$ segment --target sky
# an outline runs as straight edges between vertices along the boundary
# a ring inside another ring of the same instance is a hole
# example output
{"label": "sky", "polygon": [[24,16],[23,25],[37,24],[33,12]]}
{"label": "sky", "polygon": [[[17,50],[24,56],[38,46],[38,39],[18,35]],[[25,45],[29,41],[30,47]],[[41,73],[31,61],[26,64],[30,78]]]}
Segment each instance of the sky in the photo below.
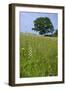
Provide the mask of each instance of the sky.
{"label": "sky", "polygon": [[35,27],[34,26],[33,21],[37,19],[35,18],[42,17],[48,17],[51,21],[53,25],[55,30],[58,29],[58,14],[56,13],[44,13],[40,12],[42,13],[38,12],[20,12],[19,15],[19,26],[20,24],[19,28],[20,32],[28,33],[32,33],[37,34],[39,33],[31,29]]}

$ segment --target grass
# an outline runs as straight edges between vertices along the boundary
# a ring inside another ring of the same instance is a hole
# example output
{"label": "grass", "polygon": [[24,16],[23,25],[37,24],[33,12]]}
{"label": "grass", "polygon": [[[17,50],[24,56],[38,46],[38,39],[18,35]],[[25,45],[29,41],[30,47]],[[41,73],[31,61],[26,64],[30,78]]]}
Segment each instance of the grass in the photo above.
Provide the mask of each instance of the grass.
{"label": "grass", "polygon": [[21,79],[23,77],[38,77],[42,76],[40,77],[47,76],[56,76],[58,73],[58,63],[57,58],[58,60],[57,54],[58,56],[57,47],[57,37],[47,37],[35,35],[30,34],[20,33],[20,75]]}

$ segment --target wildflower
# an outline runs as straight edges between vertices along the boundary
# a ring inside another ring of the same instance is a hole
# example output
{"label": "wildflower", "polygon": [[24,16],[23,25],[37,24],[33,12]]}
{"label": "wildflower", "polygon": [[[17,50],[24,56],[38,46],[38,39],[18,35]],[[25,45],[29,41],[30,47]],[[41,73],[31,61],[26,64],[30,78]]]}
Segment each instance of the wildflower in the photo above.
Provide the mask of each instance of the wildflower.
{"label": "wildflower", "polygon": [[25,50],[25,48],[20,48],[23,50]]}
{"label": "wildflower", "polygon": [[51,69],[51,66],[49,64],[49,69]]}
{"label": "wildflower", "polygon": [[28,57],[30,58],[32,55],[32,48],[33,47],[29,46],[28,51]]}

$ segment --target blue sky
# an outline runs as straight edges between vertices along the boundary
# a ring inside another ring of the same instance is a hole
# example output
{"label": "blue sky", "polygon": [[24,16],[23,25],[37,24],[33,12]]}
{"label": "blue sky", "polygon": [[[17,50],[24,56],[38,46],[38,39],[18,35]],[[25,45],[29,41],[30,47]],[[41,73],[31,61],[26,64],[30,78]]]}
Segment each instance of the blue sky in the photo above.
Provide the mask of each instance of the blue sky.
{"label": "blue sky", "polygon": [[[58,29],[58,14],[57,13],[40,13],[40,12],[21,12],[19,13],[19,24],[20,26],[19,26],[20,32],[25,32],[25,33],[36,33],[35,31],[32,30],[33,27],[34,27],[33,22],[36,18],[38,18],[38,17],[48,17],[50,19],[54,27],[54,29]],[[38,33],[38,32],[37,33]]]}

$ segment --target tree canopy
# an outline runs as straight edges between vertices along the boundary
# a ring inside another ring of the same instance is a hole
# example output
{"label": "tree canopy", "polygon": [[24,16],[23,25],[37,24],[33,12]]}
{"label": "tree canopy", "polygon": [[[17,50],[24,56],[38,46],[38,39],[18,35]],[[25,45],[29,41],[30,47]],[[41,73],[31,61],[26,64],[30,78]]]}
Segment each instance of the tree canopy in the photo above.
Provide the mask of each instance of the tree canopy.
{"label": "tree canopy", "polygon": [[51,34],[54,30],[53,24],[52,24],[51,20],[47,17],[41,17],[37,18],[37,19],[33,21],[34,25],[34,28],[31,29],[34,30],[38,32],[39,32],[39,34],[43,35],[43,34],[51,32]]}

